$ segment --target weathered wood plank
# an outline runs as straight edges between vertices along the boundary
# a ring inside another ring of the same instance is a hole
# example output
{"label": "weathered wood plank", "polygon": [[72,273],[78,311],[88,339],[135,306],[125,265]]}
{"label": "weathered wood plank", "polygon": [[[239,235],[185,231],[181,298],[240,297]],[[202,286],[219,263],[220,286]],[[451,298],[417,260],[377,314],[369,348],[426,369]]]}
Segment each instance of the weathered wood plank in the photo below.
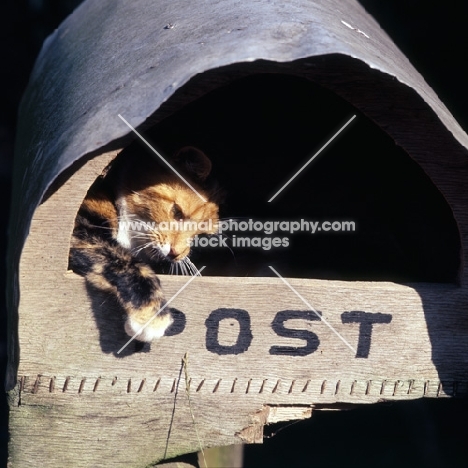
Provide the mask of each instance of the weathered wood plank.
{"label": "weathered wood plank", "polygon": [[[276,278],[239,279],[206,277],[197,279],[171,304],[185,315],[186,322],[179,334],[163,338],[141,353],[134,353],[132,344],[119,354],[128,337],[119,332],[122,311],[104,294],[94,294],[94,301],[89,301],[83,279],[71,273],[50,278],[54,287],[44,287],[37,296],[31,292],[22,305],[33,313],[23,315],[20,332],[24,338],[23,355],[18,372],[26,376],[38,371],[51,376],[60,368],[61,376],[86,377],[93,378],[118,375],[127,378],[145,378],[157,371],[164,376],[176,376],[184,353],[189,351],[192,374],[205,379],[205,387],[212,388],[227,376],[248,379],[291,379],[310,378],[307,368],[314,367],[316,377],[333,378],[432,378],[437,377],[436,360],[440,369],[450,369],[448,377],[459,380],[464,374],[465,359],[458,357],[467,330],[459,316],[467,300],[461,289],[454,286],[419,286],[415,289],[386,283],[351,283],[328,281],[288,279],[289,283],[324,316],[333,331],[313,314],[307,319],[291,318],[283,327],[298,329],[295,337],[281,336],[285,328],[273,330],[272,325],[280,311],[306,311],[307,307]],[[35,305],[44,292],[51,297],[57,286],[67,293],[62,304],[55,299],[41,304],[52,312],[34,326]],[[176,294],[188,279],[181,277],[161,277],[168,299]],[[439,340],[431,344],[428,332],[428,321]],[[251,388],[259,388],[259,381],[252,381]],[[266,359],[269,364],[268,368],[263,367]],[[280,376],[275,369],[281,369]]]}
{"label": "weathered wood plank", "polygon": [[[467,394],[466,367],[468,328],[463,316],[467,300],[465,289],[454,285],[400,285],[389,283],[327,281],[287,278],[288,283],[329,322],[333,330],[308,311],[308,307],[278,278],[197,278],[171,304],[185,316],[176,335],[166,337],[136,353],[132,342],[121,354],[117,353],[128,339],[122,328],[122,311],[109,296],[87,289],[82,278],[67,270],[67,255],[74,216],[89,184],[117,153],[113,152],[91,160],[70,177],[36,212],[21,261],[20,284],[24,292],[20,304],[19,336],[22,342],[18,365],[18,385],[13,393],[10,419],[12,460],[17,467],[38,459],[51,459],[58,466],[107,466],[141,466],[200,449],[189,409],[182,358],[188,353],[189,397],[203,447],[262,441],[263,424],[310,416],[311,407],[329,408],[347,404],[360,404],[428,397],[437,398]],[[161,276],[167,299],[174,296],[186,282],[188,278]],[[303,311],[302,318],[283,312],[284,323],[277,320],[281,311]]]}

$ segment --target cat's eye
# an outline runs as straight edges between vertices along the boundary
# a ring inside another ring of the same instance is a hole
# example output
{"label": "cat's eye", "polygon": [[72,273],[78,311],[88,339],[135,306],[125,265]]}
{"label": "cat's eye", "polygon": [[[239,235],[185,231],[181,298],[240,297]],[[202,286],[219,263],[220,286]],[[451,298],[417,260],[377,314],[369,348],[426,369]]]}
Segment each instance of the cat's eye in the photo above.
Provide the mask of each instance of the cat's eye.
{"label": "cat's eye", "polygon": [[172,214],[175,220],[180,220],[184,219],[184,215],[182,211],[178,205],[176,204],[174,204],[172,208]]}

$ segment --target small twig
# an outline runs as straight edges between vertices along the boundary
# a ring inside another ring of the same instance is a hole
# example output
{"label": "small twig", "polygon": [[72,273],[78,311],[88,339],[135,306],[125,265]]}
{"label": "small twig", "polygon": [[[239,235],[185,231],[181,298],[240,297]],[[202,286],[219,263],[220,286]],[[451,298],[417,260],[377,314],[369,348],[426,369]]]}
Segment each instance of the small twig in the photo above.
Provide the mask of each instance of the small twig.
{"label": "small twig", "polygon": [[196,434],[199,446],[201,452],[205,468],[208,468],[206,460],[205,455],[201,442],[199,434],[192,407],[190,396],[190,381],[188,375],[188,353],[186,352],[182,360],[183,364],[184,371],[186,384],[186,392],[188,400],[190,413],[191,415]]}

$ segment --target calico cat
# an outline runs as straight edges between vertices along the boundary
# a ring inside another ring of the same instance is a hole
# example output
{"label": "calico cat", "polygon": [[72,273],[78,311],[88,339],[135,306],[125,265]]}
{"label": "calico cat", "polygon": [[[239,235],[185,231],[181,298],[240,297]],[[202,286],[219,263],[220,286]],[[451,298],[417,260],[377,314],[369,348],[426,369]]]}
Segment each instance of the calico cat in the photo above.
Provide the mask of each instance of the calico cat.
{"label": "calico cat", "polygon": [[204,153],[193,147],[183,147],[169,163],[191,184],[192,189],[175,173],[145,154],[132,154],[112,164],[108,172],[94,183],[79,210],[75,223],[70,252],[70,269],[85,277],[88,283],[96,288],[113,293],[127,314],[125,328],[127,334],[143,342],[149,342],[162,336],[174,320],[168,307],[152,319],[165,302],[157,272],[163,264],[171,264],[171,273],[174,269],[193,274],[198,272],[189,259],[190,241],[198,234],[214,234],[217,229],[220,191],[214,183],[210,183],[211,162]]}

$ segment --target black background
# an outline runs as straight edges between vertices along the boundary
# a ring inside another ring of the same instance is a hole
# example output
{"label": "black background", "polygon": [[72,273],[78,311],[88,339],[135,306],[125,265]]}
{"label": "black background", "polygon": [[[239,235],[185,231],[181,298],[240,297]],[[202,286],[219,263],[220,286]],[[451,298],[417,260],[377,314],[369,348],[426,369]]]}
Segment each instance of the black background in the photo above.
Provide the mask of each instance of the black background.
{"label": "black background", "polygon": [[[466,400],[445,401],[418,401],[406,403],[375,405],[350,411],[334,412],[317,412],[310,421],[266,429],[269,433],[278,432],[275,437],[266,439],[264,445],[246,447],[245,467],[356,466],[382,467],[389,466],[459,467],[468,465],[467,426],[468,405]],[[373,15],[429,83],[466,131],[468,130],[468,3],[458,0],[360,0],[361,4]],[[3,0],[0,9],[0,52],[1,56],[0,89],[0,197],[3,212],[0,234],[1,255],[5,253],[10,195],[10,185],[18,104],[28,80],[29,73],[43,40],[80,2],[76,0]],[[0,466],[6,466],[8,433],[6,400],[2,399],[0,406]],[[0,356],[3,372],[6,358],[6,315],[2,285],[0,300],[1,305]],[[5,283],[5,267],[0,269],[0,283]]]}

